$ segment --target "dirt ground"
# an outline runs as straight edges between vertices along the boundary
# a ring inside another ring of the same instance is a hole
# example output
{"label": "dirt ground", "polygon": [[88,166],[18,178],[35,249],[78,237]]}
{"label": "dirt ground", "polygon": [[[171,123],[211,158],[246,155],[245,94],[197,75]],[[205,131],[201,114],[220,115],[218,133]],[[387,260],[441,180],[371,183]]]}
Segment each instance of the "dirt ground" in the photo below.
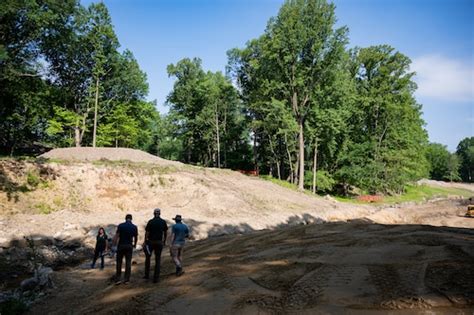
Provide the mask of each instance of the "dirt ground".
{"label": "dirt ground", "polygon": [[[92,246],[97,228],[103,225],[111,235],[127,213],[132,213],[139,228],[139,244],[143,241],[144,225],[151,218],[153,208],[161,207],[163,218],[171,224],[171,218],[179,212],[191,229],[192,239],[185,251],[185,274],[177,279],[166,248],[163,253],[161,282],[155,285],[143,280],[144,257],[140,251],[135,252],[131,284],[114,286],[109,280],[114,272],[114,262],[109,260],[105,270],[89,269],[88,263],[54,272],[55,287],[49,295],[30,309],[30,314],[282,314],[474,314],[474,219],[465,217],[466,201],[459,199],[440,200],[418,204],[379,206],[342,203],[330,198],[316,197],[231,171],[194,167],[165,161],[135,150],[102,151],[86,149],[86,151],[60,151],[54,158],[78,158],[69,162],[0,162],[0,247],[9,248],[11,240],[29,236],[44,242],[79,240],[82,246]],[[116,163],[102,160],[111,153]],[[132,159],[136,164],[123,163],[123,159]],[[446,185],[427,181],[427,185]],[[96,162],[84,162],[85,157]],[[464,189],[474,190],[471,184]]]}
{"label": "dirt ground", "polygon": [[455,314],[472,314],[474,308],[474,233],[472,229],[437,227],[422,225],[383,225],[365,221],[353,221],[348,223],[335,223],[313,224],[255,232],[248,235],[218,237],[191,243],[186,247],[183,277],[175,277],[166,249],[163,254],[161,282],[154,284],[142,279],[144,264],[142,254],[135,254],[131,283],[127,285],[113,285],[108,280],[113,274],[115,266],[110,261],[104,271],[84,268],[73,268],[55,273],[56,290],[48,298],[31,309],[31,314],[212,314]]}

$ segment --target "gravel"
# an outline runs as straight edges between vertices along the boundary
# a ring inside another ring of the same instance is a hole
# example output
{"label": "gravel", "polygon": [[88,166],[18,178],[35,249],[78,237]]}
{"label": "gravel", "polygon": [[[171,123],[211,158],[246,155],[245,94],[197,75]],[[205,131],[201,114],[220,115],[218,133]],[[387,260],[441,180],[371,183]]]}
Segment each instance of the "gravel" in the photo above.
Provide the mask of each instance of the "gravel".
{"label": "gravel", "polygon": [[121,161],[128,161],[142,163],[158,164],[164,166],[178,166],[183,163],[167,160],[140,150],[125,148],[113,148],[73,147],[71,148],[60,148],[49,151],[39,156],[40,157],[50,159],[68,160],[75,161],[96,161],[100,160]]}

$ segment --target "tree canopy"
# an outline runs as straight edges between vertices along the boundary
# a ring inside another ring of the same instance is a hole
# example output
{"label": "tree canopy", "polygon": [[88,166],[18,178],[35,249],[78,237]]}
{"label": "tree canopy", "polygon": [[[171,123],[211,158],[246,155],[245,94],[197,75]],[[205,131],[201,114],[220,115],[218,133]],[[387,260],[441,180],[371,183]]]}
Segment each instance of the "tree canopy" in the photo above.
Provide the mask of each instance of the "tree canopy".
{"label": "tree canopy", "polygon": [[131,51],[121,47],[106,5],[101,2],[83,6],[76,0],[5,0],[0,3],[0,148],[1,154],[18,154],[35,151],[35,147],[106,146],[139,148],[163,157],[198,165],[257,171],[297,184],[299,189],[310,188],[315,192],[334,192],[349,193],[355,189],[368,193],[401,193],[407,183],[429,175],[433,179],[473,181],[474,137],[466,138],[459,143],[456,154],[450,154],[442,144],[429,144],[422,117],[422,107],[413,96],[416,88],[410,68],[411,60],[393,47],[383,44],[366,47],[348,48],[349,32],[347,26],[336,27],[335,5],[325,0],[287,0],[259,37],[249,40],[244,47],[229,49],[226,73],[207,71],[199,58],[186,58],[168,66],[167,73],[175,82],[167,97],[168,113],[160,116],[155,103],[147,101],[148,87],[147,78]]}

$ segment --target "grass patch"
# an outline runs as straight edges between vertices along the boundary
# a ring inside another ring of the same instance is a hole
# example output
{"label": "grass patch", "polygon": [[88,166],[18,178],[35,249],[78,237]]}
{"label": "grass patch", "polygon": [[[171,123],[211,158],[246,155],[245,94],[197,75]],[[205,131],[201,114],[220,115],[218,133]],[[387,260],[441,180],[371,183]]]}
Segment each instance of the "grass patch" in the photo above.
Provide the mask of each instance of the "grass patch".
{"label": "grass patch", "polygon": [[32,187],[33,189],[37,188],[40,183],[41,183],[41,179],[38,173],[34,171],[28,171],[26,175],[26,180],[28,185]]}
{"label": "grass patch", "polygon": [[469,197],[473,195],[474,193],[470,191],[465,189],[457,188],[435,187],[426,185],[407,185],[405,193],[397,196],[388,196],[384,198],[384,203],[417,202],[437,198],[445,198],[449,196],[456,196]]}
{"label": "grass patch", "polygon": [[21,156],[23,155],[18,156],[2,155],[0,155],[0,160],[17,161],[27,161],[34,162],[36,159],[36,157],[32,156]]}
{"label": "grass patch", "polygon": [[258,177],[283,187],[286,188],[296,191],[298,190],[298,188],[296,184],[293,184],[285,180],[280,180],[271,176],[267,175],[261,175]]}
{"label": "grass patch", "polygon": [[38,211],[39,214],[44,214],[46,215],[52,213],[54,210],[51,206],[43,202],[42,202],[40,203],[39,203],[34,206]]}
{"label": "grass patch", "polygon": [[[450,196],[461,196],[465,198],[468,198],[474,195],[474,193],[468,190],[459,188],[436,187],[425,185],[407,185],[403,194],[399,195],[383,197],[383,201],[374,204],[392,204],[408,202],[420,202],[436,198],[446,198]],[[260,178],[267,180],[278,185],[292,190],[297,191],[297,185],[288,182],[284,180],[280,180],[267,175],[261,175]],[[361,201],[351,197],[337,196],[331,195],[336,201],[357,204],[368,204],[367,202]],[[305,189],[304,193],[313,196],[318,196]]]}
{"label": "grass patch", "polygon": [[64,202],[61,196],[57,196],[53,198],[53,204],[58,208],[60,208],[64,206]]}
{"label": "grass patch", "polygon": [[[399,195],[389,196],[384,196],[382,202],[378,202],[374,204],[393,204],[409,202],[421,202],[432,199],[437,198],[446,198],[450,196],[460,196],[466,198],[471,197],[474,193],[468,190],[459,188],[436,187],[425,185],[407,185],[405,188],[405,193]],[[334,196],[334,199],[341,202],[347,202],[357,204],[367,204],[367,202],[360,201],[354,198],[348,197]]]}

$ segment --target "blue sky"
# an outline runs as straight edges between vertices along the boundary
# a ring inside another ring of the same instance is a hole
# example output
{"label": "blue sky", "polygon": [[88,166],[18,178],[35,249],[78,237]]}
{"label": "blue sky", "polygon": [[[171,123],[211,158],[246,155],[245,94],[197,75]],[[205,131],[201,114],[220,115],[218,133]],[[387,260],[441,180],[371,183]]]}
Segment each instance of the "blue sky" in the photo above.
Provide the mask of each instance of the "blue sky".
{"label": "blue sky", "polygon": [[[431,142],[445,143],[452,152],[463,137],[474,136],[474,1],[470,0],[335,0],[338,25],[349,26],[350,47],[389,44],[412,59],[412,69],[417,72],[416,80],[420,89],[416,92],[417,101],[423,105],[423,115]],[[104,0],[111,14],[116,33],[123,48],[128,48],[133,52],[141,67],[147,74],[150,87],[149,100],[156,99],[160,112],[165,113],[169,110],[164,104],[167,94],[172,90],[173,80],[167,77],[166,66],[186,57],[198,57],[202,59],[204,69],[224,72],[227,61],[226,51],[234,47],[243,47],[247,41],[262,34],[269,18],[276,15],[284,0]],[[83,0],[85,6],[93,1]]]}

